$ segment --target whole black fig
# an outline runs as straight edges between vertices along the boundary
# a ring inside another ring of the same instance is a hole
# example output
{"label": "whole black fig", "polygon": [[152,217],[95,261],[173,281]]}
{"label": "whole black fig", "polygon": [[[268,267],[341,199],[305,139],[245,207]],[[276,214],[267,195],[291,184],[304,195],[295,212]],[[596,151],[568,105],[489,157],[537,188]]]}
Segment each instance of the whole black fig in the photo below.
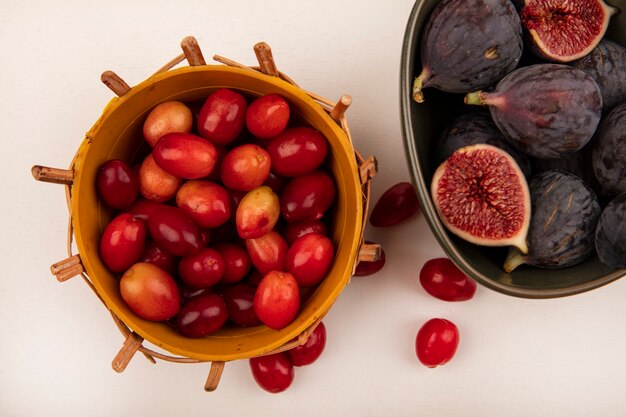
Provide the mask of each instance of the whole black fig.
{"label": "whole black fig", "polygon": [[516,67],[521,56],[523,44],[521,22],[514,6],[509,0],[443,0],[434,9],[428,20],[421,39],[421,53],[422,71],[413,83],[413,99],[418,102],[424,102],[422,88],[433,87],[450,93],[464,93],[492,85]]}
{"label": "whole black fig", "polygon": [[626,101],[613,109],[602,121],[598,130],[592,153],[593,170],[597,179],[601,186],[604,194],[608,196],[614,196],[626,191]]}
{"label": "whole black fig", "polygon": [[622,193],[613,199],[604,209],[599,219],[596,230],[595,240],[595,244],[599,259],[605,265],[612,268],[626,268],[626,193]]}
{"label": "whole black fig", "polygon": [[564,171],[555,170],[542,173],[533,177],[529,183],[532,213],[527,237],[528,253],[524,255],[517,251],[511,250],[503,267],[507,273],[524,263],[545,268],[559,268],[574,265],[581,262],[594,252],[595,229],[601,210],[596,195],[579,177]]}
{"label": "whole black fig", "polygon": [[514,147],[528,155],[540,158],[557,158],[565,154],[576,152],[589,142],[595,132],[601,117],[602,99],[599,87],[591,77],[580,70],[561,64],[539,64],[519,68],[506,76],[499,82],[493,92],[480,91],[468,93],[465,98],[466,104],[488,105],[495,124]]}
{"label": "whole black fig", "polygon": [[588,74],[595,80],[601,91],[603,99],[603,111],[607,113],[620,103],[626,100],[626,49],[625,47],[607,39],[603,39],[596,48],[593,49],[590,54],[572,63],[575,68],[579,69]]}

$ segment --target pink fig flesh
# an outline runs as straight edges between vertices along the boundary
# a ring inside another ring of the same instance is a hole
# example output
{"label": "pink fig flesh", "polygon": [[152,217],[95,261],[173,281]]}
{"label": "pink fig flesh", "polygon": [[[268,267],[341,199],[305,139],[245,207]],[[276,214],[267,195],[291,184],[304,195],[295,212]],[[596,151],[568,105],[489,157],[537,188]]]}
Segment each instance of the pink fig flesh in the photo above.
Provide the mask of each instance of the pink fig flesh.
{"label": "pink fig flesh", "polygon": [[527,0],[524,7],[520,13],[521,22],[527,33],[527,42],[531,51],[540,57],[555,62],[570,62],[587,55],[596,47],[606,32],[610,18],[617,10],[600,0],[578,0],[574,1],[560,0]]}
{"label": "pink fig flesh", "polygon": [[460,148],[436,169],[431,185],[431,195],[436,209],[442,222],[452,233],[472,243],[485,246],[514,246],[525,254],[527,250],[526,238],[530,219],[530,195],[527,183],[518,165],[508,153],[491,145],[479,144]]}

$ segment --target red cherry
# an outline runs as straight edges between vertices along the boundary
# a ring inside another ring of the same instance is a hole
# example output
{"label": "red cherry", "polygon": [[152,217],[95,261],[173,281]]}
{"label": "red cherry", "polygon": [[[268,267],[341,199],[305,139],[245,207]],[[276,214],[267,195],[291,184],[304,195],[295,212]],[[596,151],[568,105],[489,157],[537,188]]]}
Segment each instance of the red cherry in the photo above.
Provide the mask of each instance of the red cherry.
{"label": "red cherry", "polygon": [[301,287],[317,285],[326,275],[331,265],[334,258],[334,248],[330,239],[322,235],[315,233],[310,233],[296,239],[287,252],[285,262],[285,269],[295,277]]}
{"label": "red cherry", "polygon": [[155,321],[161,321],[170,319],[179,312],[180,302],[178,289],[174,280],[169,274],[158,267],[148,263],[139,262],[130,267],[124,274],[120,281],[120,293],[123,300],[135,314],[146,320]]}
{"label": "red cherry", "polygon": [[183,305],[175,319],[175,326],[178,332],[184,336],[192,338],[204,337],[216,332],[223,326],[228,317],[226,306],[221,296],[208,293],[210,294],[202,294],[192,298]]}
{"label": "red cherry", "polygon": [[100,167],[97,176],[97,188],[100,196],[109,207],[116,209],[125,209],[129,207],[134,203],[139,191],[138,179],[137,175],[124,161],[118,160],[109,160]]}
{"label": "red cherry", "polygon": [[272,161],[272,171],[280,175],[291,177],[299,176],[310,173],[319,168],[319,167],[325,159],[328,151],[327,141],[323,135],[314,129],[307,127],[294,127],[286,130],[281,134],[270,142],[267,149]]}
{"label": "red cherry", "polygon": [[280,211],[284,219],[289,223],[294,223],[317,220],[323,217],[324,213],[331,205],[335,199],[336,191],[334,181],[330,175],[323,171],[315,171],[315,172],[293,178],[285,187],[280,198]]}
{"label": "red cherry", "polygon": [[245,244],[252,263],[259,272],[264,275],[271,271],[281,271],[285,269],[285,262],[288,250],[288,245],[277,231],[271,231],[260,238],[252,239],[246,239]]}
{"label": "red cherry", "polygon": [[300,305],[298,284],[293,275],[285,272],[276,271],[272,271],[265,275],[256,290],[254,301],[254,309],[257,316],[265,325],[272,329],[277,330],[282,329],[292,322],[296,315]]}
{"label": "red cherry", "polygon": [[197,179],[208,176],[213,170],[216,164],[217,158],[217,152],[215,146],[208,141],[198,136],[188,133],[169,133],[159,139],[154,147],[152,155],[157,165],[161,168],[175,177],[187,179]]}
{"label": "red cherry", "polygon": [[206,248],[195,254],[187,256],[181,259],[178,266],[179,275],[182,281],[188,286],[194,288],[207,288],[219,283],[225,270],[224,262],[220,254],[212,248]]}
{"label": "red cherry", "polygon": [[227,190],[223,187],[210,181],[192,180],[184,183],[177,192],[176,199],[177,206],[187,213],[196,224],[205,228],[213,228],[221,225],[228,221],[231,215],[231,197]]}
{"label": "red cherry", "polygon": [[451,360],[456,353],[459,341],[459,334],[456,325],[450,321],[440,318],[435,318],[426,322],[418,331],[415,344],[417,357],[422,364],[431,368],[444,364]]}
{"label": "red cherry", "polygon": [[294,366],[303,366],[308,365],[316,361],[321,356],[326,344],[326,329],[322,321],[320,322],[309,336],[305,343],[287,351],[291,359]]}
{"label": "red cherry", "polygon": [[244,97],[240,94],[230,89],[222,88],[211,94],[206,100],[198,116],[198,131],[200,135],[216,145],[225,145],[235,140],[242,130],[244,126],[246,109],[247,105]]}
{"label": "red cherry", "polygon": [[240,281],[247,275],[251,268],[251,262],[247,250],[235,244],[225,243],[219,243],[212,246],[221,256],[224,262],[224,272],[221,281],[223,283],[232,283]]}
{"label": "red cherry", "polygon": [[271,162],[270,156],[267,151],[255,144],[248,143],[239,146],[231,150],[226,154],[221,162],[220,169],[220,177],[223,183],[227,188],[240,191],[250,191],[262,185],[268,177],[270,172]]}
{"label": "red cherry", "polygon": [[249,363],[253,377],[259,386],[270,393],[278,393],[286,390],[292,384],[294,377],[294,368],[288,355],[283,352],[273,354],[249,359]]}
{"label": "red cherry", "polygon": [[474,295],[476,291],[476,283],[468,277],[448,258],[436,258],[428,261],[423,265],[420,274],[420,282],[424,289],[431,295],[439,299],[446,301],[463,301],[470,300]]}
{"label": "red cherry", "polygon": [[178,208],[164,205],[156,210],[149,218],[148,223],[149,230],[154,240],[158,242],[166,251],[176,256],[187,256],[198,252],[202,246],[202,237],[198,228],[184,211]]}
{"label": "red cherry", "polygon": [[124,272],[140,259],[144,252],[146,236],[146,228],[143,220],[133,217],[131,214],[125,213],[114,218],[106,227],[100,239],[99,252],[101,259],[108,269],[114,272]]}
{"label": "red cherry", "polygon": [[256,288],[249,284],[242,283],[228,286],[224,289],[224,300],[226,304],[230,320],[236,324],[243,327],[256,326],[262,324],[256,315],[253,303]]}
{"label": "red cherry", "polygon": [[246,114],[246,125],[251,134],[259,138],[268,139],[276,136],[285,130],[289,121],[290,113],[289,105],[283,97],[277,94],[268,94],[254,100],[247,109]]}
{"label": "red cherry", "polygon": [[416,193],[411,183],[407,182],[401,182],[391,187],[383,193],[375,205],[370,215],[369,221],[372,226],[379,227],[389,227],[400,223],[406,220],[418,212],[420,208]]}

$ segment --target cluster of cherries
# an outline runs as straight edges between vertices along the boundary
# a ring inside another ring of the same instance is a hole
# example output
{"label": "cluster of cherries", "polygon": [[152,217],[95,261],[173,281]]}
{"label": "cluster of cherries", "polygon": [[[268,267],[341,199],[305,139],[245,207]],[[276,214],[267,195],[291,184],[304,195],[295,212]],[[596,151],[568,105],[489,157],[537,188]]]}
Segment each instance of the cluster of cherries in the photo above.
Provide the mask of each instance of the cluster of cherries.
{"label": "cluster of cherries", "polygon": [[[333,264],[335,248],[328,235],[329,216],[336,194],[336,185],[325,164],[329,149],[326,138],[317,130],[294,122],[288,102],[281,95],[269,94],[248,101],[236,91],[223,88],[212,93],[195,114],[191,105],[176,101],[163,102],[151,110],[143,125],[143,135],[151,150],[134,168],[121,159],[103,162],[97,174],[97,189],[102,202],[115,211],[115,215],[102,232],[99,249],[101,260],[111,272],[121,275],[119,286],[121,297],[133,313],[146,320],[166,322],[182,335],[193,338],[204,337],[217,331],[228,322],[237,326],[265,326],[276,330],[284,328],[294,320],[307,293],[324,279]],[[253,374],[262,387],[274,393],[286,389],[285,381],[293,377],[293,367],[312,363],[325,346],[325,328],[321,322],[305,344],[288,352],[249,360]],[[276,379],[271,370],[277,368],[291,370],[284,379]]]}

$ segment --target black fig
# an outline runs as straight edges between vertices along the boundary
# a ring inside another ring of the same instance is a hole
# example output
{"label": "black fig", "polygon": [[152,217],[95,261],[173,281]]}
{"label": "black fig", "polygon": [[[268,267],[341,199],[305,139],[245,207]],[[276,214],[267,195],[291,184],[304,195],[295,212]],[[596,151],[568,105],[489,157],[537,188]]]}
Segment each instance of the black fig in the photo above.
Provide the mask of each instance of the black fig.
{"label": "black fig", "polygon": [[520,167],[525,177],[529,177],[531,168],[530,163],[527,157],[512,147],[503,136],[494,123],[488,113],[481,112],[464,114],[458,117],[449,124],[439,137],[436,147],[436,153],[435,158],[438,165],[451,156],[453,152],[462,147],[482,143],[492,145],[504,150],[512,156]]}
{"label": "black fig", "polygon": [[622,193],[611,201],[604,209],[599,219],[596,230],[595,239],[595,244],[599,259],[605,265],[612,268],[626,268],[626,193]]}
{"label": "black fig", "polygon": [[593,148],[592,155],[593,170],[598,181],[601,185],[604,194],[608,196],[614,196],[626,191],[626,101],[613,109],[601,122]]}
{"label": "black fig", "polygon": [[429,18],[422,35],[420,51],[421,55],[422,71],[413,83],[413,98],[418,102],[424,102],[422,88],[433,87],[450,93],[463,93],[491,86],[516,67],[521,56],[523,44],[521,22],[513,4],[508,0],[443,0],[435,8]]}
{"label": "black fig", "polygon": [[521,21],[526,33],[526,43],[531,51],[540,57],[553,62],[569,62],[580,58],[590,53],[603,37],[607,29],[610,17],[618,10],[599,0],[526,0],[525,5],[520,12]]}
{"label": "black fig", "polygon": [[602,102],[601,94],[598,86],[590,76],[581,71],[566,65],[554,64],[539,64],[520,68],[509,74],[500,81],[493,92],[478,91],[466,94],[465,104],[487,105],[496,125],[513,146],[528,155],[540,158],[555,158],[578,151],[591,139],[600,121]]}
{"label": "black fig", "polygon": [[580,150],[571,154],[567,154],[555,159],[549,159],[531,158],[531,165],[533,174],[539,174],[547,171],[558,170],[566,171],[575,175],[582,179],[598,196],[601,188],[592,170],[588,168],[592,165],[592,149],[593,139],[587,145]]}
{"label": "black fig", "polygon": [[542,173],[532,178],[529,183],[532,206],[531,210],[532,214],[528,236],[528,253],[524,255],[515,250],[510,251],[504,266],[505,272],[510,272],[523,263],[546,268],[557,268],[571,266],[581,262],[594,253],[594,238],[596,225],[601,211],[596,195],[579,177],[564,171],[555,170]]}
{"label": "black fig", "polygon": [[604,38],[592,52],[588,55],[572,63],[575,68],[579,69],[588,74],[595,80],[601,91],[603,99],[603,110],[606,114],[622,101],[626,100],[626,47]]}
{"label": "black fig", "polygon": [[464,147],[456,151],[435,171],[431,185],[431,194],[435,207],[442,222],[451,232],[472,243],[485,246],[514,246],[524,253],[527,251],[526,239],[530,218],[530,196],[527,183],[516,162],[510,155],[501,149],[488,144],[478,144]]}

